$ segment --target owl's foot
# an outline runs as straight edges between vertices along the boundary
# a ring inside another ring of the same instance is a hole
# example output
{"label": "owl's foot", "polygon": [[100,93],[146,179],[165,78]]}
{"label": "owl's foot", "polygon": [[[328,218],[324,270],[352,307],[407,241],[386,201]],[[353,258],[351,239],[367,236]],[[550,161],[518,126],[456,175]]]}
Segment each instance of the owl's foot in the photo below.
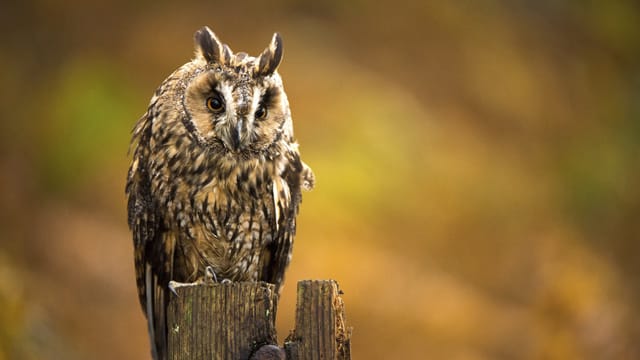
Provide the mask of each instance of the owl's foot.
{"label": "owl's foot", "polygon": [[205,283],[216,283],[218,282],[215,274],[212,269],[208,268],[205,271],[205,277],[197,280],[193,282],[187,282],[187,283],[175,281],[169,281],[168,288],[174,295],[179,296],[176,290],[178,287],[182,286],[197,285]]}
{"label": "owl's foot", "polygon": [[226,278],[219,280],[218,277],[215,272],[211,266],[207,266],[205,269],[204,283],[208,283],[211,284],[215,283],[228,284],[232,282],[230,279]]}
{"label": "owl's foot", "polygon": [[182,283],[174,281],[169,281],[168,285],[168,289],[176,296],[178,297],[179,296],[175,288],[181,285],[186,285],[189,283]]}
{"label": "owl's foot", "polygon": [[218,283],[218,280],[216,275],[215,272],[211,266],[207,266],[205,269],[205,275],[204,279],[205,283]]}
{"label": "owl's foot", "polygon": [[174,281],[170,281],[168,284],[168,288],[174,295],[179,296],[176,290],[177,287],[182,286],[188,285],[209,284],[221,283],[224,284],[231,283],[231,280],[225,278],[219,281],[217,276],[215,272],[211,266],[207,266],[204,273],[204,277],[199,279],[194,282],[190,283],[185,283]]}

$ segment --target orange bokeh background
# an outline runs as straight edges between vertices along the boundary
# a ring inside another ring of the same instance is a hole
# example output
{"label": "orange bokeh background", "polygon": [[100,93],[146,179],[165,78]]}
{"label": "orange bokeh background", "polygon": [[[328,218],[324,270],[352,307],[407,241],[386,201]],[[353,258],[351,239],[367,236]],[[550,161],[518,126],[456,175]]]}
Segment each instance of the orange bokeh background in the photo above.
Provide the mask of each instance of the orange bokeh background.
{"label": "orange bokeh background", "polygon": [[276,30],[283,36],[285,54],[280,70],[290,101],[303,158],[316,171],[316,190],[304,194],[293,257],[279,308],[278,327],[281,342],[293,325],[296,280],[336,278],[344,291],[348,323],[353,326],[353,359],[640,359],[640,235],[640,7],[633,1],[488,1],[469,2],[383,1],[273,2],[156,1],[88,3],[84,1],[33,0],[1,6],[0,57],[2,87],[0,95],[0,359],[149,359],[147,334],[134,283],[132,243],[127,227],[124,189],[130,131],[162,79],[193,56],[192,33],[208,24],[233,50],[259,54]]}

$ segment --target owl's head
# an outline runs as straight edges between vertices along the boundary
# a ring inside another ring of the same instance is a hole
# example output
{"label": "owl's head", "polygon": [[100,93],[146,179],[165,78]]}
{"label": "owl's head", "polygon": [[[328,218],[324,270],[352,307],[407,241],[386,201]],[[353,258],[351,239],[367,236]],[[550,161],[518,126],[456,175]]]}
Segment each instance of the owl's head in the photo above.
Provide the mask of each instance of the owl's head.
{"label": "owl's head", "polygon": [[196,56],[192,63],[186,80],[182,100],[184,111],[184,122],[192,133],[205,145],[215,146],[232,153],[248,154],[261,152],[282,139],[291,139],[293,135],[289,107],[280,76],[276,71],[282,59],[283,52],[281,36],[275,33],[269,46],[256,58],[241,52],[236,54],[225,44],[221,43],[213,32],[207,27],[203,27],[195,33]]}

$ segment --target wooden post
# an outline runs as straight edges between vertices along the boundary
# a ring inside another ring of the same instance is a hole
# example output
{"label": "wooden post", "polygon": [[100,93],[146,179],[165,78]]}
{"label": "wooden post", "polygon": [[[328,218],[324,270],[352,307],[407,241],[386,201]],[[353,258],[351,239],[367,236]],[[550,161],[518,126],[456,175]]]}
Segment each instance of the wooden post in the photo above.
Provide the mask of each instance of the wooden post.
{"label": "wooden post", "polygon": [[302,281],[298,283],[298,296],[296,314],[296,327],[285,341],[284,349],[277,347],[275,324],[277,300],[273,285],[262,282],[229,283],[225,284],[184,284],[175,286],[177,295],[171,295],[168,310],[168,351],[170,360],[203,359],[239,359],[243,360],[278,359],[296,360],[309,359],[325,359],[350,360],[350,343],[351,329],[345,326],[344,307],[336,281]]}
{"label": "wooden post", "polygon": [[177,295],[171,295],[168,312],[168,351],[170,360],[203,359],[247,359],[256,348],[265,344],[276,344],[275,322],[277,298],[274,285],[262,282],[254,283],[244,283],[208,284],[187,284],[175,286]]}
{"label": "wooden post", "polygon": [[296,326],[284,343],[289,360],[306,360],[327,359],[350,360],[350,346],[351,328],[346,328],[344,306],[337,283],[332,280],[313,281],[307,280],[298,282],[297,295],[296,318]]}

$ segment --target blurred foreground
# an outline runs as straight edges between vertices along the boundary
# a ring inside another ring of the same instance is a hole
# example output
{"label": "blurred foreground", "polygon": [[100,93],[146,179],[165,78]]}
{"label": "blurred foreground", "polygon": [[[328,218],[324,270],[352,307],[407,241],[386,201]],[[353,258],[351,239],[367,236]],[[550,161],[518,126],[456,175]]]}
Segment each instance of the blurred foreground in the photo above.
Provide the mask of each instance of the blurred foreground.
{"label": "blurred foreground", "polygon": [[146,328],[135,290],[131,239],[126,225],[124,189],[130,128],[143,113],[156,86],[174,69],[192,57],[192,33],[206,23],[234,50],[258,54],[277,30],[284,38],[285,56],[280,70],[288,93],[303,157],[316,172],[316,190],[305,194],[299,218],[297,242],[278,314],[281,341],[292,327],[296,280],[336,278],[345,292],[347,318],[354,327],[353,359],[640,359],[640,221],[640,8],[632,1],[563,1],[496,1],[426,4],[417,0],[400,7],[393,1],[304,3],[292,1],[252,2],[249,10],[210,2],[112,2],[92,5],[77,1],[35,1],[3,6],[0,12],[2,82],[0,111],[0,359],[149,359]]}

